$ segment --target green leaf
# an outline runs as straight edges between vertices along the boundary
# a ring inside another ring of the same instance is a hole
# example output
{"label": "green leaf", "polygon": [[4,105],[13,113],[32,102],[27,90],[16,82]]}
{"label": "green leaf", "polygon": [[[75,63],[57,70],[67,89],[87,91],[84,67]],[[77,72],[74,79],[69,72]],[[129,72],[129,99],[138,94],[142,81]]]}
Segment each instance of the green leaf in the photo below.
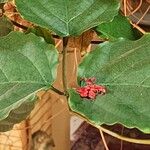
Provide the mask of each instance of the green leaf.
{"label": "green leaf", "polygon": [[52,44],[54,45],[55,43],[53,37],[52,39],[51,31],[48,30],[44,28],[37,26],[33,27],[35,28],[29,28],[26,33],[28,34],[29,33],[34,33],[35,35],[43,37],[47,43]]}
{"label": "green leaf", "polygon": [[32,34],[25,35],[24,33],[15,32],[11,32],[8,36],[0,38],[0,131],[5,131],[12,128],[13,124],[17,123],[24,119],[29,113],[32,109],[37,98],[36,95],[37,92],[44,89],[50,89],[51,85],[56,77],[56,71],[58,60],[58,56],[57,52],[54,47],[54,46],[46,43],[43,38],[40,38]]}
{"label": "green leaf", "polygon": [[20,122],[22,120],[26,118],[28,113],[29,115],[30,113],[33,109],[34,108],[35,100],[37,100],[37,99],[36,95],[35,97],[28,99],[28,102],[25,101],[25,102],[20,105],[20,106],[9,113],[9,114],[4,120],[0,121],[0,131],[3,132],[10,130],[11,130],[13,125]]}
{"label": "green leaf", "polygon": [[10,2],[14,1],[12,0],[0,0],[0,4]]}
{"label": "green leaf", "polygon": [[104,38],[114,40],[121,37],[124,38],[132,40],[136,40],[140,38],[141,36],[139,32],[139,31],[132,27],[132,26],[127,18],[119,13],[111,22],[107,23],[103,23],[98,26],[97,26],[95,30],[97,31],[99,36],[102,38]]}
{"label": "green leaf", "polygon": [[13,29],[13,25],[6,17],[2,16],[1,18],[0,16],[0,36],[5,36],[10,33]]}
{"label": "green leaf", "polygon": [[119,7],[119,1],[117,0],[68,0],[58,0],[60,1],[53,0],[47,1],[49,0],[34,0],[30,1],[26,0],[15,0],[19,12],[28,20],[40,26],[53,30],[57,34],[61,36],[79,35],[86,30],[87,30],[100,24],[100,23],[112,20],[115,15],[117,14]]}
{"label": "green leaf", "polygon": [[72,110],[84,116],[90,120],[94,124],[100,125],[105,124],[111,125],[116,123],[120,123],[129,128],[135,127],[146,133],[150,133],[150,70],[150,34],[147,34],[139,40],[135,41],[131,41],[123,39],[120,39],[114,42],[106,42],[98,46],[95,50],[88,54],[80,65],[78,69],[78,82],[80,78],[87,77],[87,78],[94,77],[96,78],[96,84],[105,86],[107,90],[106,94],[101,96],[97,96],[95,100],[91,101],[87,99],[82,99],[79,95],[74,89],[70,90],[70,97],[69,104]]}
{"label": "green leaf", "polygon": [[0,3],[5,3],[9,1],[10,0],[0,0]]}

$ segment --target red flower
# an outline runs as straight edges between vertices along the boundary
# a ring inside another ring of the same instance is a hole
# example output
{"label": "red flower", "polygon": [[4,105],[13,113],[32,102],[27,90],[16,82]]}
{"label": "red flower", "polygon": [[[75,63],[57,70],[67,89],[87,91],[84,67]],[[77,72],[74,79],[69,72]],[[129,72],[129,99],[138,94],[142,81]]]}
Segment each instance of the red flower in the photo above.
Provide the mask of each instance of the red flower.
{"label": "red flower", "polygon": [[88,94],[88,98],[93,99],[97,98],[96,97],[96,93],[92,90],[90,90]]}
{"label": "red flower", "polygon": [[106,93],[106,88],[103,86],[98,85],[94,85],[95,87],[95,91],[96,89],[98,93],[101,94],[101,95]]}
{"label": "red flower", "polygon": [[81,87],[77,89],[77,91],[80,95],[82,97],[87,97],[88,96],[88,92],[87,88],[83,87]]}
{"label": "red flower", "polygon": [[82,98],[95,99],[97,95],[100,95],[98,94],[102,95],[106,93],[106,88],[103,86],[94,84],[94,83],[96,79],[94,78],[87,78],[89,79],[85,78],[82,78],[83,82],[84,80],[86,84],[86,86],[81,87],[76,90]]}

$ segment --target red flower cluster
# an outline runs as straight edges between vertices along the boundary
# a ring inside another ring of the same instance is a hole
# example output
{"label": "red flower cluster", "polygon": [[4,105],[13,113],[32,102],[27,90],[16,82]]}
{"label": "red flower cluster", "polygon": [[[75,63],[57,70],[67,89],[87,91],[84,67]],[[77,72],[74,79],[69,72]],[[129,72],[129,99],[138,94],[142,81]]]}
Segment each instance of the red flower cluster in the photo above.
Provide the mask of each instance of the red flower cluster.
{"label": "red flower cluster", "polygon": [[96,80],[95,78],[90,78],[86,79],[88,78],[84,78],[81,80],[85,81],[86,85],[77,89],[76,91],[79,93],[82,98],[95,99],[97,95],[102,95],[106,93],[106,88],[103,86],[98,85],[94,84]]}

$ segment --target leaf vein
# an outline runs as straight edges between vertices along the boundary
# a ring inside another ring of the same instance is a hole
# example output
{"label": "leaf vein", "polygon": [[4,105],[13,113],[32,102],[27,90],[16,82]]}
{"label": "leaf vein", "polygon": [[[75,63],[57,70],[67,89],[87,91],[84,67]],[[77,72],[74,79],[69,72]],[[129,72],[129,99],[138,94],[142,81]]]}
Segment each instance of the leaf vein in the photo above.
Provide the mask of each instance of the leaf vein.
{"label": "leaf vein", "polygon": [[19,53],[30,61],[28,62],[32,62],[31,63],[35,68],[38,72],[39,74],[46,83],[47,83],[47,79],[46,81],[45,77],[43,77],[43,76],[39,70],[34,64],[31,59],[27,56],[18,51],[18,53]]}

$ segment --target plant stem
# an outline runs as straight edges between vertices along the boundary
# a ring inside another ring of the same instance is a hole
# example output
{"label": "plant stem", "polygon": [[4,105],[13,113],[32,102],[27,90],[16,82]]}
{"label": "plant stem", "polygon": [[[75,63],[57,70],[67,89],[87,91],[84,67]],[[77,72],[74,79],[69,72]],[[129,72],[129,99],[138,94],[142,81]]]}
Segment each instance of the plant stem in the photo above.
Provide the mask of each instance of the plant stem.
{"label": "plant stem", "polygon": [[52,86],[51,85],[51,90],[52,90],[56,93],[60,95],[66,95],[64,94],[66,93],[62,92],[56,88]]}
{"label": "plant stem", "polygon": [[9,19],[12,23],[13,25],[18,27],[24,30],[27,30],[28,28],[28,27],[20,24],[14,21]]}
{"label": "plant stem", "polygon": [[66,96],[68,96],[67,89],[67,80],[66,73],[66,69],[67,65],[66,67],[66,61],[67,49],[68,37],[64,37],[63,40],[63,52],[62,65],[62,79],[64,92]]}

